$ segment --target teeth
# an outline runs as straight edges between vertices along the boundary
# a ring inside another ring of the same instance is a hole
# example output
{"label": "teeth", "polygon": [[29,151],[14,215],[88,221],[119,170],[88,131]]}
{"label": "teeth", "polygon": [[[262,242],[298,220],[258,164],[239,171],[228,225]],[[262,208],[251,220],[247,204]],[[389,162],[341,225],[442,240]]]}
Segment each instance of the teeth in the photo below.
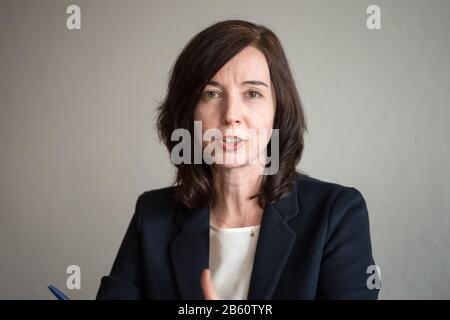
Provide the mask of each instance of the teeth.
{"label": "teeth", "polygon": [[237,143],[241,141],[241,139],[237,137],[227,137],[223,139],[226,143]]}

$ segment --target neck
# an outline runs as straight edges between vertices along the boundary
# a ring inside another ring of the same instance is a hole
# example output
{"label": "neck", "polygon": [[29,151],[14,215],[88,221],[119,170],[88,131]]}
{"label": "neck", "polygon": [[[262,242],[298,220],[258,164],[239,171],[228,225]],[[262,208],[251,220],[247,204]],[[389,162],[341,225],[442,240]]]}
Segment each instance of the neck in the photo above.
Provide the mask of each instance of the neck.
{"label": "neck", "polygon": [[218,227],[241,227],[260,224],[262,217],[263,210],[258,203],[258,197],[255,197],[260,191],[263,175],[261,175],[263,167],[256,165],[248,165],[237,168],[221,168],[213,167],[213,178],[215,191],[217,196],[216,203],[211,210],[211,219],[214,225]]}

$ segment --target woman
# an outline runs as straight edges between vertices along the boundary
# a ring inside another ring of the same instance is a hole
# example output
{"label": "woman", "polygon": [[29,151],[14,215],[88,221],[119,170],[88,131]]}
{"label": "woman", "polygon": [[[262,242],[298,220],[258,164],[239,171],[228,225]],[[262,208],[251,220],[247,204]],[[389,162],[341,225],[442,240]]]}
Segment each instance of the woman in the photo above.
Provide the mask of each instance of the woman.
{"label": "woman", "polygon": [[[173,67],[166,98],[160,107],[157,123],[160,137],[167,147],[177,170],[176,183],[172,187],[144,192],[137,201],[136,209],[109,276],[103,277],[97,299],[377,299],[378,290],[367,287],[368,268],[373,265],[367,208],[363,197],[357,189],[318,180],[296,171],[304,146],[305,118],[296,87],[280,42],[270,29],[244,21],[232,20],[215,24],[196,35],[185,47]],[[180,136],[185,148],[180,149]]]}

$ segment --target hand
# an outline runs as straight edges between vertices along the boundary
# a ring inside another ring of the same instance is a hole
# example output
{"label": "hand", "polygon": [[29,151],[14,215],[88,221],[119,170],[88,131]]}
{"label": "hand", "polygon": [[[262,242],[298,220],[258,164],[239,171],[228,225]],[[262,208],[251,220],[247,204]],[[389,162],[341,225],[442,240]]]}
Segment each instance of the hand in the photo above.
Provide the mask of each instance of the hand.
{"label": "hand", "polygon": [[215,288],[212,281],[209,269],[206,268],[202,271],[201,276],[201,285],[203,293],[205,300],[217,300],[221,299],[218,296]]}

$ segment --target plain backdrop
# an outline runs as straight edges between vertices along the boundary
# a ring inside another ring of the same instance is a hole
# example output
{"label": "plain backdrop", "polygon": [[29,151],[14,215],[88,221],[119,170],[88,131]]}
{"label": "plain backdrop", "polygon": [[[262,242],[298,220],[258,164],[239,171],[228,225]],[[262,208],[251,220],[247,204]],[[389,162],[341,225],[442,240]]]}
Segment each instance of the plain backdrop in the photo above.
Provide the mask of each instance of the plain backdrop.
{"label": "plain backdrop", "polygon": [[[369,210],[374,258],[381,269],[382,283],[380,299],[450,299],[450,160],[449,51],[450,1],[438,0],[253,1],[105,1],[33,1],[1,0],[0,8],[0,299],[53,299],[45,285],[50,281],[75,299],[94,299],[101,277],[108,273],[133,212],[137,197],[144,191],[170,185],[175,174],[165,147],[158,141],[155,126],[155,109],[164,96],[170,69],[180,51],[190,38],[207,26],[220,20],[238,18],[266,25],[278,35],[286,51],[306,113],[308,125],[304,155],[299,168],[316,178],[355,187],[364,194]],[[81,7],[81,30],[67,30],[66,7],[75,3]],[[381,7],[381,30],[368,30],[366,8],[373,3]],[[66,268],[73,264],[81,267],[81,290],[68,290]]]}

